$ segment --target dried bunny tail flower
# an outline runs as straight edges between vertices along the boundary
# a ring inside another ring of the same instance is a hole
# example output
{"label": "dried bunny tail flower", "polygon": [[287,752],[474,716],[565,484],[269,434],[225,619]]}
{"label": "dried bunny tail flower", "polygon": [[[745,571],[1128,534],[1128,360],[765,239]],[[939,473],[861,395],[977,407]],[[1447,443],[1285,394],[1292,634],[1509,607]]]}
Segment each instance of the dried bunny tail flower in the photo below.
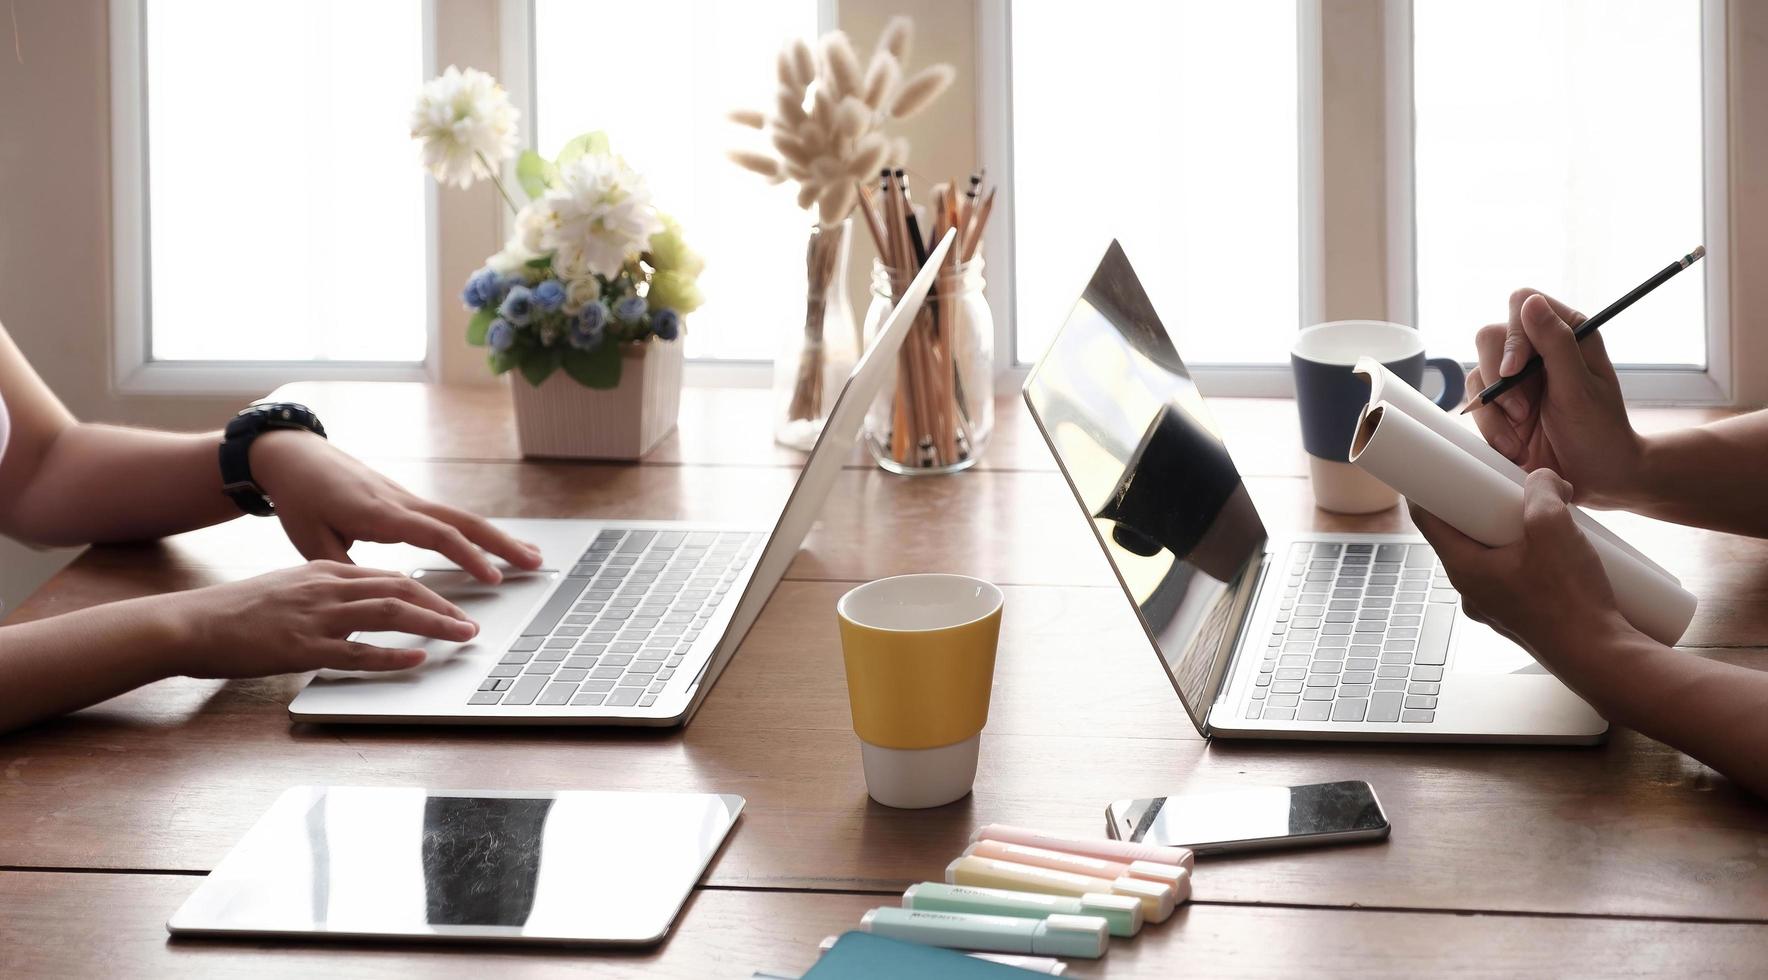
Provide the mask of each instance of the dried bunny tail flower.
{"label": "dried bunny tail flower", "polygon": [[828,129],[833,121],[834,104],[832,94],[826,86],[819,85],[812,96],[810,109],[808,115],[808,121],[819,129],[824,130]]}
{"label": "dried bunny tail flower", "polygon": [[955,71],[950,65],[938,64],[924,69],[908,79],[894,97],[888,113],[892,119],[905,119],[922,110],[947,88],[955,76]]}
{"label": "dried bunny tail flower", "polygon": [[791,133],[777,130],[772,134],[772,142],[784,162],[794,165],[807,172],[811,161],[811,155],[802,142]]}
{"label": "dried bunny tail flower", "polygon": [[777,123],[792,129],[805,121],[806,115],[803,106],[803,90],[786,87],[778,92],[776,102]]}
{"label": "dried bunny tail flower", "polygon": [[790,45],[786,45],[781,48],[777,58],[777,73],[778,79],[782,86],[786,88],[801,87],[798,82]]}
{"label": "dried bunny tail flower", "polygon": [[811,182],[802,182],[797,197],[797,206],[802,209],[807,209],[816,201],[821,188],[818,184]]}
{"label": "dried bunny tail flower", "polygon": [[882,164],[888,148],[887,142],[881,134],[873,133],[861,139],[856,146],[854,154],[849,163],[846,175],[853,180],[863,180],[873,176]]}
{"label": "dried bunny tail flower", "polygon": [[758,110],[744,109],[733,109],[728,114],[728,119],[736,124],[759,130],[763,128],[766,120],[764,114]]}
{"label": "dried bunny tail flower", "polygon": [[911,19],[905,16],[895,16],[890,19],[881,33],[877,47],[879,53],[887,52],[899,63],[906,63],[911,48],[913,33],[913,24]]}
{"label": "dried bunny tail flower", "polygon": [[868,107],[857,96],[849,95],[844,97],[836,108],[833,125],[833,131],[838,141],[850,144],[862,135],[870,114]]}
{"label": "dried bunny tail flower", "polygon": [[780,161],[763,153],[746,150],[734,149],[727,152],[729,158],[738,165],[775,181],[779,180],[781,176]]}
{"label": "dried bunny tail flower", "polygon": [[825,227],[839,224],[852,212],[855,201],[854,185],[847,182],[838,182],[827,185],[818,201],[820,223]]}
{"label": "dried bunny tail flower", "polygon": [[821,40],[823,61],[828,70],[827,76],[834,90],[832,94],[837,98],[860,93],[864,84],[862,70],[858,59],[846,34],[838,30],[829,32]]}
{"label": "dried bunny tail flower", "polygon": [[895,89],[901,73],[897,62],[888,52],[880,51],[873,58],[866,75],[863,92],[863,100],[870,109],[876,111],[881,109],[887,96]]}
{"label": "dried bunny tail flower", "polygon": [[794,85],[800,89],[807,89],[817,76],[815,61],[809,44],[801,38],[793,41],[789,49],[794,71]]}

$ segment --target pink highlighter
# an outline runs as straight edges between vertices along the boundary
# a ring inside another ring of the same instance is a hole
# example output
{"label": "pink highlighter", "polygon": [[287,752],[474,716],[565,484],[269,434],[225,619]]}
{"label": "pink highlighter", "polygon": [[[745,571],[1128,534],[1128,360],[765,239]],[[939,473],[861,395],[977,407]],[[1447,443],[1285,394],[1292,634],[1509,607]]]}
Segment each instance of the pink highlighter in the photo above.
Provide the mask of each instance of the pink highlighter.
{"label": "pink highlighter", "polygon": [[1174,892],[1174,901],[1180,903],[1187,901],[1191,892],[1189,870],[1181,866],[1142,860],[1119,861],[984,838],[969,846],[963,854],[1104,879],[1133,878],[1168,886]]}
{"label": "pink highlighter", "polygon": [[1168,846],[1136,843],[1102,838],[1079,838],[1062,836],[1010,825],[990,824],[980,828],[972,835],[972,842],[990,840],[1098,858],[1118,862],[1150,861],[1161,864],[1176,865],[1189,870],[1194,868],[1194,855],[1190,849],[1180,846]]}

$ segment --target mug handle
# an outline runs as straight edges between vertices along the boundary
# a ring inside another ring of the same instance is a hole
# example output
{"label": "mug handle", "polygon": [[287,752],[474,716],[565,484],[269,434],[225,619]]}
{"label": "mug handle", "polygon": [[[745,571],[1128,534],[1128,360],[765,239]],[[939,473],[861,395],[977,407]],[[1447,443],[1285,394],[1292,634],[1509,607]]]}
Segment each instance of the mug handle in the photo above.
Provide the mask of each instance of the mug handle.
{"label": "mug handle", "polygon": [[1435,404],[1446,412],[1459,406],[1465,391],[1465,376],[1460,363],[1456,359],[1447,357],[1428,358],[1425,366],[1427,370],[1434,369],[1440,374],[1443,382],[1443,391],[1435,400]]}

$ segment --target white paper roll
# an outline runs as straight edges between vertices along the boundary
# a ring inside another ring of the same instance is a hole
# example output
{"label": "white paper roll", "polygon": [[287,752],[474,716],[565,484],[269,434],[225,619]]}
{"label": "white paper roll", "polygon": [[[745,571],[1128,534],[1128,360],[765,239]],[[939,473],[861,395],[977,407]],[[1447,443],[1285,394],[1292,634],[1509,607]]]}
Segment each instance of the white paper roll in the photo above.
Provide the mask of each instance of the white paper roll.
{"label": "white paper roll", "polygon": [[[1352,372],[1366,377],[1371,383],[1369,406],[1385,401],[1446,439],[1519,487],[1525,484],[1526,472],[1487,443],[1479,433],[1463,425],[1416,389],[1371,357],[1360,357]],[[1679,582],[1678,578],[1579,508],[1572,507],[1573,517],[1585,532],[1602,539],[1674,582]]]}
{"label": "white paper roll", "polygon": [[[1387,400],[1365,407],[1351,447],[1351,461],[1468,536],[1493,547],[1509,544],[1522,537],[1523,492],[1520,486],[1431,427]],[[1668,645],[1674,645],[1687,629],[1697,606],[1696,598],[1674,580],[1602,537],[1587,534],[1610,580],[1620,612],[1636,629]],[[1582,588],[1582,583],[1567,582],[1564,589]]]}

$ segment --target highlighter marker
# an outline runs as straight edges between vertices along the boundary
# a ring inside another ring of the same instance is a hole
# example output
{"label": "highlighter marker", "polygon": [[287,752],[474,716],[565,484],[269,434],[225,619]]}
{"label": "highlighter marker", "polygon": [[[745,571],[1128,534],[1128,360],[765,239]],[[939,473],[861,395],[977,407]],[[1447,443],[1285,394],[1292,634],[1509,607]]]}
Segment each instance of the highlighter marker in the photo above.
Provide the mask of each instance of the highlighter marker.
{"label": "highlighter marker", "polygon": [[1178,903],[1186,901],[1190,895],[1189,871],[1180,866],[1139,860],[1126,863],[1043,848],[984,839],[969,846],[964,853],[1102,878],[1132,877],[1154,881],[1174,887]]}
{"label": "highlighter marker", "polygon": [[[1063,960],[1047,957],[971,951],[964,954],[969,957],[993,962],[1040,974],[1055,976],[1064,975],[1068,964]],[[826,936],[819,945],[819,955],[827,953],[841,937],[836,936]]]}
{"label": "highlighter marker", "polygon": [[1106,920],[1091,916],[1053,915],[1041,920],[1002,916],[923,911],[885,906],[866,911],[859,925],[860,930],[886,937],[933,946],[1021,954],[1099,958],[1105,954],[1108,941]]}
{"label": "highlighter marker", "polygon": [[1144,860],[1183,867],[1189,870],[1194,868],[1194,854],[1190,849],[1180,846],[1163,846],[1101,838],[1080,838],[1046,833],[1026,828],[1000,824],[990,824],[980,828],[972,835],[972,842],[988,839],[1125,862]]}
{"label": "highlighter marker", "polygon": [[1169,886],[1142,879],[1123,877],[1112,880],[987,858],[969,854],[947,865],[946,883],[1037,892],[1075,897],[1093,893],[1106,893],[1132,897],[1142,902],[1144,921],[1158,924],[1170,917],[1176,905],[1176,892]]}
{"label": "highlighter marker", "polygon": [[1090,915],[1106,919],[1111,936],[1133,937],[1143,925],[1142,904],[1135,898],[1104,893],[1087,894],[1077,897],[930,882],[910,886],[903,896],[902,907],[919,910],[998,915],[1026,918],[1043,918],[1053,914]]}

